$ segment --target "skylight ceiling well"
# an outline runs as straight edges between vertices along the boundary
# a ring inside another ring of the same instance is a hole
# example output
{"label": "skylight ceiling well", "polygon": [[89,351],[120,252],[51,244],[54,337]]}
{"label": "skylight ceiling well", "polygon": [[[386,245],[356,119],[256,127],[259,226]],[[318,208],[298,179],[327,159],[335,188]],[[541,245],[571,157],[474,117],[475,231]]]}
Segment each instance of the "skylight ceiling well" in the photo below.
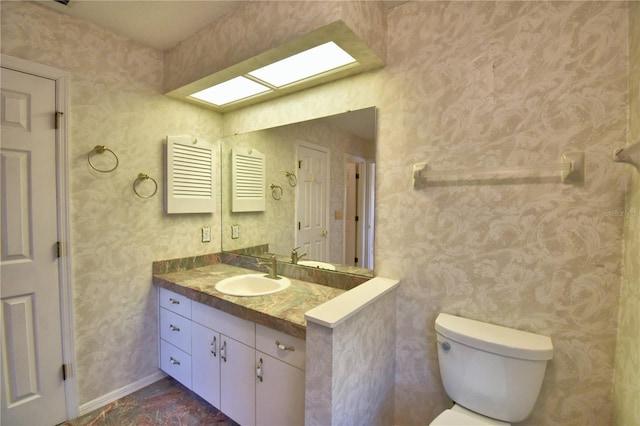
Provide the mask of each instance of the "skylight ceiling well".
{"label": "skylight ceiling well", "polygon": [[244,76],[239,76],[190,95],[192,97],[219,106],[223,106],[227,104],[275,90],[293,83],[326,73],[357,62],[354,58],[335,43],[331,41],[296,54],[248,73]]}

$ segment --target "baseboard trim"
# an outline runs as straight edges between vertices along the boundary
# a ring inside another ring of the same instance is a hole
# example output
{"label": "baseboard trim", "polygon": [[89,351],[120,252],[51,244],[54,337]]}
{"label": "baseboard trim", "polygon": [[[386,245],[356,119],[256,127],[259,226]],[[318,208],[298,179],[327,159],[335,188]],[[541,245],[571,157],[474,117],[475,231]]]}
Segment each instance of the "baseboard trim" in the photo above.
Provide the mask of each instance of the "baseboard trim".
{"label": "baseboard trim", "polygon": [[146,377],[102,396],[84,404],[79,407],[79,416],[81,416],[103,407],[108,404],[130,394],[166,377],[166,374],[159,370],[157,372]]}

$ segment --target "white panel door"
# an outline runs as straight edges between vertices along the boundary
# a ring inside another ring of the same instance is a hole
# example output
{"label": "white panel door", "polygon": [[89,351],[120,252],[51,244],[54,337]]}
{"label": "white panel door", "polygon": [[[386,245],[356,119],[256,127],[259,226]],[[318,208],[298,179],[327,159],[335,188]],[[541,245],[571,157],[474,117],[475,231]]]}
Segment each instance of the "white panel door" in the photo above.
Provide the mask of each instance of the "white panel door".
{"label": "white panel door", "polygon": [[56,424],[66,420],[65,390],[62,375],[62,342],[57,249],[58,234],[57,227],[56,182],[55,81],[2,68],[0,76],[1,84],[0,107],[1,140],[0,155],[0,185],[1,247],[0,252],[2,360],[1,375],[2,424],[13,425]]}
{"label": "white panel door", "polygon": [[329,181],[329,152],[323,147],[314,147],[300,144],[298,148],[298,183],[297,206],[297,219],[296,246],[301,247],[300,252],[306,252],[308,259],[328,261],[329,236],[328,231],[329,203],[328,195]]}

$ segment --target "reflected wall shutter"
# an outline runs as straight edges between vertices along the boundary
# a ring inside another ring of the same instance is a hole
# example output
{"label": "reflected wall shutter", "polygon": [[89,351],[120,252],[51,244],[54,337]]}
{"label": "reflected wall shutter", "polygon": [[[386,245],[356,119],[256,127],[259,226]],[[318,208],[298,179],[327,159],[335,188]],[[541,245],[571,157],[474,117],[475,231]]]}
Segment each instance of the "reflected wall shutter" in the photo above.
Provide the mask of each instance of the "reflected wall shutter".
{"label": "reflected wall shutter", "polygon": [[213,146],[205,142],[199,141],[190,136],[167,136],[166,151],[166,163],[165,208],[167,213],[208,213],[215,211],[214,187]]}
{"label": "reflected wall shutter", "polygon": [[234,148],[232,152],[232,212],[264,211],[266,206],[265,189],[265,155],[254,149],[250,149]]}

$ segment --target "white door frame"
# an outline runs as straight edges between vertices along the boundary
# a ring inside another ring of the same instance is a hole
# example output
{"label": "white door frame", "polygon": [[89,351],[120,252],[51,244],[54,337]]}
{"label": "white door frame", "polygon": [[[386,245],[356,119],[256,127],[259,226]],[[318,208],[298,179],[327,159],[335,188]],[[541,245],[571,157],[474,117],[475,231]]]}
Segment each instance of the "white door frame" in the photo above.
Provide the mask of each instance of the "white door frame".
{"label": "white door frame", "polygon": [[58,231],[60,243],[59,273],[62,343],[62,356],[66,369],[65,389],[67,418],[72,419],[78,417],[79,409],[75,368],[75,351],[74,347],[71,263],[70,240],[69,188],[68,137],[68,73],[64,71],[18,58],[2,54],[0,58],[0,67],[30,74],[55,81],[56,103],[56,109],[59,113],[56,134],[56,176]]}

